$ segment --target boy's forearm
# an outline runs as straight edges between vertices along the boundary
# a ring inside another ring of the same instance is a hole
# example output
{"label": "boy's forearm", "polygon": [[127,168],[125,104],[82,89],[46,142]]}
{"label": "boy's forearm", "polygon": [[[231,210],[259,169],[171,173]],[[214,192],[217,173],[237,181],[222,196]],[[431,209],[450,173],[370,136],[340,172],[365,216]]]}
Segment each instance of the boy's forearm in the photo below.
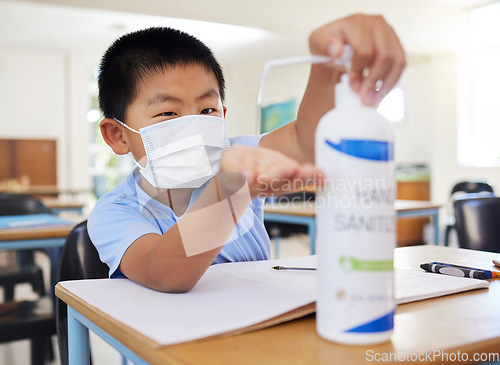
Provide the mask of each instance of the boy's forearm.
{"label": "boy's forearm", "polygon": [[223,246],[192,256],[187,256],[177,224],[160,237],[150,251],[148,255],[145,263],[149,280],[149,287],[159,291],[173,293],[183,293],[188,291],[193,288],[220,252]]}
{"label": "boy's forearm", "polygon": [[246,182],[240,174],[226,174],[220,174],[211,182],[186,214],[162,236],[158,239],[149,252],[146,263],[151,280],[157,290],[169,292],[184,292],[190,290],[198,281],[206,270],[213,262],[234,229],[237,223],[250,203],[251,199]]}
{"label": "boy's forearm", "polygon": [[303,161],[314,162],[314,139],[316,127],[319,121],[325,113],[334,107],[335,95],[334,85],[338,81],[340,76],[339,72],[330,67],[322,65],[312,65],[310,74],[307,86],[304,95],[300,104],[295,125],[296,130],[297,142],[300,151],[304,154]]}

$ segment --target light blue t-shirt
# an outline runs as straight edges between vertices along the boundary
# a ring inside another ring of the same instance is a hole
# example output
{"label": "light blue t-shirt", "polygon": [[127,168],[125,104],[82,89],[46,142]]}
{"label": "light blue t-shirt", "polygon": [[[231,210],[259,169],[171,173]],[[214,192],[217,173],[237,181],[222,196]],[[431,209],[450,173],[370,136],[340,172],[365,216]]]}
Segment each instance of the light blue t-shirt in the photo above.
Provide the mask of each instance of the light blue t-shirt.
{"label": "light blue t-shirt", "polygon": [[[100,198],[88,218],[88,229],[89,235],[99,254],[101,260],[109,266],[109,277],[114,278],[125,277],[118,268],[125,252],[132,243],[142,236],[150,233],[163,234],[177,222],[178,218],[174,213],[171,208],[152,198],[139,187],[137,183],[142,176],[135,169],[124,181]],[[227,242],[213,263],[264,260],[268,259],[270,255],[270,246],[269,239],[263,223],[263,207],[264,199],[254,198],[240,219]],[[238,144],[257,147],[262,135],[251,135],[231,138],[229,144],[234,145]],[[203,186],[193,190],[189,206],[197,199],[203,190]]]}

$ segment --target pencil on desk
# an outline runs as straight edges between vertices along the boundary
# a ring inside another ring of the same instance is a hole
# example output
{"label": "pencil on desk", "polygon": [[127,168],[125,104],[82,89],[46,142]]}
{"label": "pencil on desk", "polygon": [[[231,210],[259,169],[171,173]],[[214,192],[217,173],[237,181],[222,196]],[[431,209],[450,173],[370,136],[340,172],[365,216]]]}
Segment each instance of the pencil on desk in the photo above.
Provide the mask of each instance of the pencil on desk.
{"label": "pencil on desk", "polygon": [[316,268],[310,267],[294,267],[278,265],[279,266],[273,266],[272,269],[279,270],[317,270]]}

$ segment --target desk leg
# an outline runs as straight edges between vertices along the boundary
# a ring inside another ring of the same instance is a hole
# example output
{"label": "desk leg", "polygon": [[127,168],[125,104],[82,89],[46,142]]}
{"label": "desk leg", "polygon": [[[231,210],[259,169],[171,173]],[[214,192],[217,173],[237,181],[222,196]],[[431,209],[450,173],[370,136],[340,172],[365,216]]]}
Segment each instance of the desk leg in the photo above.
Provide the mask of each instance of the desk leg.
{"label": "desk leg", "polygon": [[275,251],[275,257],[276,259],[279,258],[279,252],[280,236],[278,235],[274,237],[273,238],[275,248],[274,253]]}
{"label": "desk leg", "polygon": [[439,245],[440,244],[439,239],[439,228],[440,230],[439,223],[439,214],[437,211],[432,217],[434,229],[434,243],[435,245]]}
{"label": "desk leg", "polygon": [[74,365],[86,365],[90,364],[89,335],[88,328],[83,325],[75,316],[75,310],[68,305],[68,310],[67,314],[68,322],[68,344],[69,364]]}
{"label": "desk leg", "polygon": [[315,250],[316,232],[316,220],[313,218],[308,220],[308,230],[310,238],[310,251],[311,255],[315,255],[316,254]]}

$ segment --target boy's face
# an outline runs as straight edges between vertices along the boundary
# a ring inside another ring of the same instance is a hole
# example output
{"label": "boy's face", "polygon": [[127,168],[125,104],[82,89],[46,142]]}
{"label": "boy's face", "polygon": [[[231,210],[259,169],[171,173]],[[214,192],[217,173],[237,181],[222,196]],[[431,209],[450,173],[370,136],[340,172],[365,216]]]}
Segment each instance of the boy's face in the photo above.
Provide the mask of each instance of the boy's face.
{"label": "boy's face", "polygon": [[[135,99],[126,111],[124,123],[136,130],[156,123],[186,115],[210,115],[224,118],[226,109],[222,105],[217,81],[213,72],[208,70],[203,66],[195,64],[184,66],[177,66],[166,71],[154,73],[138,85],[138,91]],[[123,137],[136,160],[144,166],[147,160],[139,161],[146,156],[141,136],[121,126]]]}

